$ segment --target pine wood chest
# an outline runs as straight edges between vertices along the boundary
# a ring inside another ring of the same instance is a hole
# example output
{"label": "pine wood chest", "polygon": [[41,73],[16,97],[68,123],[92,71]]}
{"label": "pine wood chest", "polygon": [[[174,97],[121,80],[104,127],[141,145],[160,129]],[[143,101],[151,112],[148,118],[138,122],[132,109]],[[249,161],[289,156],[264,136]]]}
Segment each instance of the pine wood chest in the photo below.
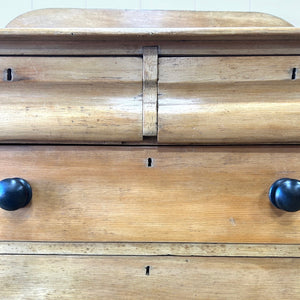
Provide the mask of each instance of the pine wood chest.
{"label": "pine wood chest", "polygon": [[1,170],[0,201],[6,208],[28,188],[19,178],[25,179],[30,185],[32,196],[26,193],[28,204],[15,210],[0,209],[0,299],[288,299],[300,299],[300,214],[296,211],[299,206],[300,151],[299,142],[300,85],[297,72],[300,67],[300,30],[278,18],[259,13],[239,13],[156,11],[113,11],[65,9],[50,9],[31,12],[15,19],[6,28],[0,30],[0,63],[3,75],[0,84],[0,166]]}

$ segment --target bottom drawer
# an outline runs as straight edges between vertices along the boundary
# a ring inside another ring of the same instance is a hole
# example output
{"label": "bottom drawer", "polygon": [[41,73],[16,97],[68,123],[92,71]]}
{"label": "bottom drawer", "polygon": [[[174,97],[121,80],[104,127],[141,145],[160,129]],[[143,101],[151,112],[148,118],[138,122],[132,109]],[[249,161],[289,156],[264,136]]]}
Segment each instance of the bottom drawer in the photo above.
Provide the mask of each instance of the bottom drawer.
{"label": "bottom drawer", "polygon": [[140,299],[277,299],[299,299],[300,289],[300,258],[252,258],[190,257],[144,257],[132,256],[128,257],[70,256],[39,256],[8,255],[0,257],[0,280],[1,284],[0,299]]}
{"label": "bottom drawer", "polygon": [[198,242],[221,243],[261,243],[300,244],[300,213],[285,212],[274,207],[268,199],[268,191],[271,184],[281,177],[300,178],[300,146],[222,147],[167,147],[47,146],[0,146],[0,165],[2,178],[17,177],[25,178],[32,185],[33,195],[31,203],[24,208],[14,211],[0,211],[0,240],[13,241],[79,241],[118,242],[122,241],[149,242]]}

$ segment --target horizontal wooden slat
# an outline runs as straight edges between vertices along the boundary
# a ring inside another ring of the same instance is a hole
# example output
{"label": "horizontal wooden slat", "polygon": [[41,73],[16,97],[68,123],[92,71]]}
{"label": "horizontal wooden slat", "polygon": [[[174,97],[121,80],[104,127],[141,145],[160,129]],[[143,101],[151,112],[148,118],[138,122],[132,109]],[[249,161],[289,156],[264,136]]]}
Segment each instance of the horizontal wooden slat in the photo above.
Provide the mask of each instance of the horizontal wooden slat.
{"label": "horizontal wooden slat", "polygon": [[18,242],[8,241],[6,242],[0,242],[0,255],[10,255],[14,254],[33,255],[92,255],[106,256],[108,255],[139,256],[190,256],[203,256],[216,257],[220,256],[233,257],[237,256],[242,257],[300,257],[300,244],[253,244],[203,243],[152,243],[142,242],[136,243],[132,242],[128,243],[124,242],[107,242],[103,243],[95,242],[94,243],[88,242]]}
{"label": "horizontal wooden slat", "polygon": [[276,258],[206,258],[184,257],[180,258],[168,257],[111,257],[33,256],[0,256],[1,267],[0,274],[1,285],[0,294],[1,299],[104,299],[218,299],[298,299],[300,291],[299,259]]}
{"label": "horizontal wooden slat", "polygon": [[134,41],[140,40],[141,41],[178,41],[185,40],[189,41],[212,40],[226,41],[237,40],[243,41],[254,40],[266,40],[273,41],[300,40],[300,28],[288,27],[233,27],[197,28],[168,28],[163,28],[12,28],[0,29],[0,41],[14,41],[18,40],[23,41],[72,41],[92,41],[103,40]]}
{"label": "horizontal wooden slat", "polygon": [[121,41],[105,41],[101,40],[97,41],[65,41],[21,41],[16,40],[12,41],[3,41],[0,45],[0,55],[57,55],[67,55],[72,56],[81,55],[85,56],[98,55],[104,55],[108,56],[115,55],[142,55],[144,46],[158,46],[158,53],[163,56],[186,55],[299,55],[300,51],[300,42],[296,40],[280,41],[257,40],[243,41],[168,41],[160,41],[155,43],[152,41]]}
{"label": "horizontal wooden slat", "polygon": [[284,177],[298,178],[300,171],[300,148],[296,146],[276,147],[113,147],[24,146],[1,146],[0,153],[1,178],[22,177],[29,181],[33,189],[32,205],[14,212],[0,210],[0,240],[5,241],[87,241],[184,242],[235,243],[259,243],[300,244],[299,226],[300,222],[300,214],[281,211],[271,205],[268,199],[268,189],[275,180]]}
{"label": "horizontal wooden slat", "polygon": [[[299,56],[287,57],[278,56],[274,57],[206,57],[160,58],[159,104],[158,117],[159,129],[158,138],[160,143],[199,143],[203,144],[234,143],[296,143],[300,141],[298,116],[300,112],[299,91],[299,76],[297,72],[300,65],[300,60]],[[294,73],[295,80],[293,80],[293,68],[297,69]]]}
{"label": "horizontal wooden slat", "polygon": [[[0,103],[1,107],[0,118],[0,127],[5,129],[0,131],[0,142],[107,142],[138,141],[142,140],[142,59],[135,57],[114,57],[98,58],[66,57],[0,57],[0,63],[3,69],[3,77],[0,83]],[[7,76],[7,69],[11,69],[11,81]]]}

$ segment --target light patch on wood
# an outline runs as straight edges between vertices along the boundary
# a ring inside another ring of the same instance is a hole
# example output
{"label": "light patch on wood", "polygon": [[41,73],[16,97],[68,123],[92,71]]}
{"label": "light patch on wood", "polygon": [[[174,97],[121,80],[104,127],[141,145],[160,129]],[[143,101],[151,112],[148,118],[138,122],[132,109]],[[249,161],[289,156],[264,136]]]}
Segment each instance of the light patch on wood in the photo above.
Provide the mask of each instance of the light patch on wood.
{"label": "light patch on wood", "polygon": [[236,222],[234,218],[232,216],[229,220],[232,225],[235,226],[236,226]]}
{"label": "light patch on wood", "polygon": [[162,144],[248,144],[275,143],[296,143],[300,142],[298,121],[300,112],[299,97],[300,88],[294,73],[295,80],[291,80],[292,75],[291,68],[297,69],[300,65],[300,60],[298,56],[282,56],[238,57],[159,57],[159,90],[158,141]]}

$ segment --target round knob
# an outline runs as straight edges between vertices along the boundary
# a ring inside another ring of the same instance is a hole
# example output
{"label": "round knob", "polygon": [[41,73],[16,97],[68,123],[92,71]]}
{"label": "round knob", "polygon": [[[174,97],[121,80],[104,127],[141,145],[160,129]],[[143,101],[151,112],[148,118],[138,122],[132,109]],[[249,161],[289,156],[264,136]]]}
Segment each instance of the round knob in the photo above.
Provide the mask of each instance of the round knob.
{"label": "round knob", "polygon": [[0,207],[5,210],[11,211],[16,210],[25,206],[29,203],[32,197],[32,190],[30,184],[25,180],[21,178],[8,178],[0,181]]}
{"label": "round knob", "polygon": [[300,181],[295,179],[283,178],[274,182],[270,188],[269,193],[269,198],[273,205],[280,209],[290,212],[294,212],[300,210]]}

